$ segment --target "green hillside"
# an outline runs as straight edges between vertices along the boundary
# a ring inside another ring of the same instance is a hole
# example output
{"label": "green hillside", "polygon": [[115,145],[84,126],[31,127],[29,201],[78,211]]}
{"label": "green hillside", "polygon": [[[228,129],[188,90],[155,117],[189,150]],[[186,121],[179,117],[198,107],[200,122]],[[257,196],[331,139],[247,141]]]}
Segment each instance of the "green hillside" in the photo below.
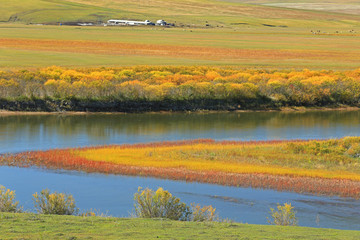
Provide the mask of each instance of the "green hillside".
{"label": "green hillside", "polygon": [[359,25],[360,18],[357,14],[334,13],[323,11],[300,10],[283,7],[262,5],[263,4],[271,3],[271,0],[260,2],[253,1],[255,4],[245,3],[241,1],[233,0],[180,0],[176,1],[158,0],[151,0],[147,1],[137,0],[132,1],[126,0],[25,0],[4,0],[0,9],[0,22],[7,22],[37,23],[82,22],[105,22],[111,18],[117,18],[141,20],[148,19],[154,21],[158,19],[165,19],[178,25],[203,26],[208,23],[214,26],[264,25],[285,26],[305,26],[311,24],[315,26],[330,26],[335,25],[342,26]]}
{"label": "green hillside", "polygon": [[80,4],[67,1],[57,0],[4,0],[0,12],[0,21],[5,22],[41,23],[48,23],[78,21],[96,21],[109,18],[111,15],[122,14],[122,10],[115,10],[102,8],[93,6],[89,4]]}

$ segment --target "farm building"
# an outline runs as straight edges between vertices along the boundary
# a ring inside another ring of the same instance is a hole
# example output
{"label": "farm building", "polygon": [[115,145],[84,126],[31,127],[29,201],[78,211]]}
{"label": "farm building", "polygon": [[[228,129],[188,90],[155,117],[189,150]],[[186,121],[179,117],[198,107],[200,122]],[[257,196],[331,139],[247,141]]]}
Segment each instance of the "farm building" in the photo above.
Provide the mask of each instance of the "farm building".
{"label": "farm building", "polygon": [[155,25],[155,24],[148,20],[143,21],[139,21],[123,20],[108,20],[107,23],[107,25],[134,25],[132,26],[141,25]]}

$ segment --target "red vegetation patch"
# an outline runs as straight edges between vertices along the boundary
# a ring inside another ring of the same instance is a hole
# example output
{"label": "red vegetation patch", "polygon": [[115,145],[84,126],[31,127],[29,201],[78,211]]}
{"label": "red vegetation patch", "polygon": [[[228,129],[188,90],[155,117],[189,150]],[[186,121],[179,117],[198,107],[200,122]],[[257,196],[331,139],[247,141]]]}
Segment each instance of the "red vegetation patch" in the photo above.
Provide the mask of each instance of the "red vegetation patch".
{"label": "red vegetation patch", "polygon": [[[191,182],[198,182],[234,186],[268,189],[272,189],[280,191],[291,191],[301,193],[307,193],[323,195],[338,195],[336,196],[360,198],[360,182],[351,180],[341,179],[332,179],[305,177],[287,176],[280,176],[265,174],[240,174],[209,171],[192,171],[187,169],[177,168],[165,168],[145,167],[131,166],[98,161],[91,161],[85,158],[73,155],[70,149],[60,150],[38,151],[0,157],[0,164],[4,165],[22,167],[29,167],[34,166],[49,169],[58,169],[82,171],[90,173],[120,174],[124,175],[153,177],[165,179],[179,180],[183,180]],[[120,148],[133,148],[175,146],[200,143],[217,144],[212,140],[192,140],[188,141],[168,142],[127,145],[121,145]],[[245,145],[250,145],[262,143],[272,144],[277,144],[294,141],[260,141],[241,142],[225,141],[220,144],[228,144],[241,143]],[[91,148],[82,148],[86,150]],[[305,141],[295,141],[299,142]]]}

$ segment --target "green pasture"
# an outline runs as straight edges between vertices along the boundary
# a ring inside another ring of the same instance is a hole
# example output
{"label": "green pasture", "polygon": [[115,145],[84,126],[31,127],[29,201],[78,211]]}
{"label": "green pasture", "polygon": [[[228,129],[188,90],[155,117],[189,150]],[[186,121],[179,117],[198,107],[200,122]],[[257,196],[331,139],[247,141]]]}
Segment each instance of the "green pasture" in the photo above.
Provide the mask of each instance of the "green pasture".
{"label": "green pasture", "polygon": [[[108,43],[124,43],[147,44],[158,46],[184,46],[212,48],[216,52],[218,48],[243,50],[275,50],[302,53],[288,58],[270,57],[260,55],[256,57],[244,56],[233,58],[222,56],[210,58],[204,54],[197,56],[154,55],[152,56],[139,54],[125,55],[116,54],[57,50],[55,45],[53,50],[0,45],[0,69],[21,68],[35,68],[56,65],[71,67],[147,65],[209,65],[259,68],[332,69],[354,69],[359,67],[360,57],[360,15],[316,10],[305,10],[262,5],[275,2],[271,0],[259,0],[252,2],[240,0],[179,0],[175,1],[155,0],[144,1],[110,0],[3,0],[0,10],[0,39],[27,39],[91,41],[95,47],[97,42]],[[119,18],[143,20],[148,19],[154,21],[161,19],[176,23],[178,28],[148,27],[62,26],[58,23],[75,22],[105,22],[111,18]],[[351,1],[330,0],[334,4],[357,4]],[[312,51],[313,56],[306,57],[308,52]],[[288,0],[284,3],[294,3],[294,0]],[[324,0],[318,1],[323,4]],[[204,26],[210,24],[209,28]]]}
{"label": "green pasture", "polygon": [[40,39],[63,40],[97,41],[104,42],[124,42],[128,43],[176,45],[185,46],[199,46],[241,49],[272,49],[295,50],[334,50],[349,51],[354,49],[359,44],[360,28],[355,28],[359,33],[351,33],[352,28],[346,28],[342,29],[335,26],[331,28],[321,28],[321,34],[316,35],[311,32],[317,30],[311,26],[295,28],[291,28],[255,27],[243,27],[235,29],[196,29],[145,27],[106,27],[54,26],[43,26],[16,24],[0,24],[0,33],[2,38]]}
{"label": "green pasture", "polygon": [[226,65],[242,67],[279,68],[292,68],[301,69],[305,68],[316,69],[354,69],[360,66],[359,61],[360,51],[358,47],[360,43],[359,34],[349,34],[350,29],[344,29],[342,35],[335,33],[338,28],[324,28],[322,35],[313,35],[311,27],[289,28],[255,27],[244,27],[236,29],[196,29],[136,27],[87,27],[65,26],[42,26],[18,24],[0,24],[0,38],[13,39],[38,39],[90,41],[96,46],[96,42],[150,44],[154,45],[203,47],[233,49],[276,50],[282,50],[300,52],[313,51],[332,52],[340,57],[328,59],[321,56],[321,52],[317,58],[295,58],[291,59],[263,58],[248,58],[228,59],[224,58],[210,59],[206,56],[192,57],[158,56],[126,55],[100,54],[57,51],[55,46],[53,50],[42,51],[0,46],[0,68],[23,68],[42,67],[56,65],[72,67],[77,66],[116,66],[139,65]]}
{"label": "green pasture", "polygon": [[279,240],[304,239],[324,240],[341,239],[354,240],[360,238],[360,231],[352,231],[298,227],[287,227],[263,225],[256,225],[233,223],[214,223],[184,222],[160,219],[117,218],[91,217],[64,216],[50,215],[40,215],[28,213],[0,213],[0,239],[275,239]]}
{"label": "green pasture", "polygon": [[168,58],[147,56],[123,56],[103,55],[95,54],[73,53],[48,52],[24,50],[4,50],[0,48],[0,69],[7,70],[23,68],[29,69],[57,65],[55,66],[74,67],[85,67],[108,66],[122,66],[145,65],[187,65],[191,66],[196,65],[213,65],[214,62],[205,60],[187,59]]}

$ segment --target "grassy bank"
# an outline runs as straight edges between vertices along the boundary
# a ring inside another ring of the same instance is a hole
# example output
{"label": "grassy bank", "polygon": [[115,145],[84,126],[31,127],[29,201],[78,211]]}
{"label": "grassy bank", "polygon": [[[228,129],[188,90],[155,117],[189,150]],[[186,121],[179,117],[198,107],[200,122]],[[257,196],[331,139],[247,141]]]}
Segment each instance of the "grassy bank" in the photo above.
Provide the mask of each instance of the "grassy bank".
{"label": "grassy bank", "polygon": [[328,229],[323,229],[300,227],[292,227],[270,226],[241,224],[237,223],[208,223],[184,222],[156,219],[140,219],[89,217],[63,216],[49,215],[40,215],[24,213],[0,213],[0,239],[158,239],[261,239],[312,239],[317,240],[324,239],[359,239],[360,232],[356,231],[351,231]]}

